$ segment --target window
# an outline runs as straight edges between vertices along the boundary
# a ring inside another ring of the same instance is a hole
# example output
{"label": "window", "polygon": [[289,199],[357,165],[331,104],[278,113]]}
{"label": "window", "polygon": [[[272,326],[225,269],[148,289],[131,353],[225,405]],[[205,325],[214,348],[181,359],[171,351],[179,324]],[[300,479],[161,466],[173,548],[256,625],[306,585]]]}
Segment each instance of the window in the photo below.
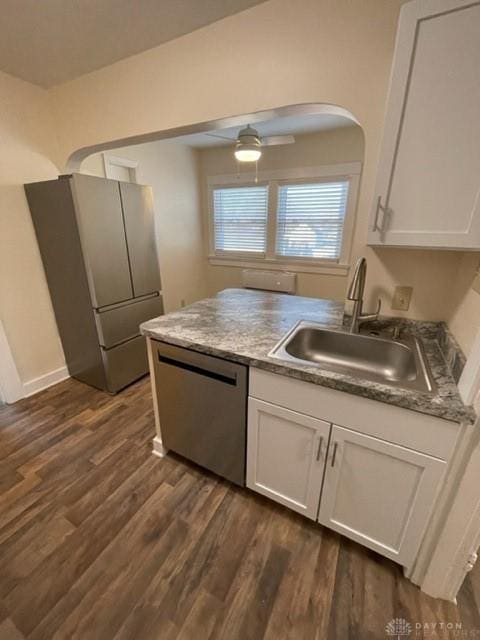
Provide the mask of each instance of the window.
{"label": "window", "polygon": [[260,183],[255,183],[255,174],[212,176],[208,178],[209,192],[209,260],[212,265],[228,264],[239,267],[256,268],[263,266],[268,269],[302,271],[308,273],[347,274],[350,255],[361,166],[359,162],[259,172]]}
{"label": "window", "polygon": [[268,186],[249,186],[243,187],[217,188],[213,190],[214,238],[214,244],[215,252],[228,252],[260,254],[265,254],[266,248],[266,235],[268,211]]}
{"label": "window", "polygon": [[338,260],[341,254],[343,230],[347,204],[348,192],[348,181],[288,184],[279,186],[276,222],[276,254],[280,256],[310,258],[329,260]]}

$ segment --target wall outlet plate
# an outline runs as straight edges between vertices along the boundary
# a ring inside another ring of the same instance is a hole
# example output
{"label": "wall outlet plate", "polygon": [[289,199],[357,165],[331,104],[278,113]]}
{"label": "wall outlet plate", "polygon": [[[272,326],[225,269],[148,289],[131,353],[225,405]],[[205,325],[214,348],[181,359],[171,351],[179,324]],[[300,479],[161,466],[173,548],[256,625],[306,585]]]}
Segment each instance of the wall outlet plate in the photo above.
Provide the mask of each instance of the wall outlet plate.
{"label": "wall outlet plate", "polygon": [[405,311],[409,309],[411,299],[413,291],[413,288],[409,286],[397,286],[394,291],[394,295],[392,300],[391,307],[392,310],[405,310]]}

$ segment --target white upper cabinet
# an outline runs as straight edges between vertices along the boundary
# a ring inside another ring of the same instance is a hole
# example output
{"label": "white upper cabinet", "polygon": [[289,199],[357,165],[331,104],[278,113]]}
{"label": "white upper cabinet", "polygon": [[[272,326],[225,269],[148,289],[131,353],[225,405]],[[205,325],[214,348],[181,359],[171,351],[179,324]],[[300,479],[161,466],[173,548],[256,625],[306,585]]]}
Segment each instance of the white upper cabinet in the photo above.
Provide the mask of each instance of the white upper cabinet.
{"label": "white upper cabinet", "polygon": [[480,0],[418,0],[407,4],[402,9],[392,72],[385,126],[368,241],[370,245],[458,249],[480,249]]}

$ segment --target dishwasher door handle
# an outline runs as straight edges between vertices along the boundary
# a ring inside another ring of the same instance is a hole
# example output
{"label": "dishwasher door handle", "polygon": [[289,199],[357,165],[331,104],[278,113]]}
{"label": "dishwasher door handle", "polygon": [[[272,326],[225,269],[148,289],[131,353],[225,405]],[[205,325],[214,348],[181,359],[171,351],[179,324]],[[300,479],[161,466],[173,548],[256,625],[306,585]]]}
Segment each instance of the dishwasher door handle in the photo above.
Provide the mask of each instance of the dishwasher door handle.
{"label": "dishwasher door handle", "polygon": [[200,375],[234,386],[237,386],[237,377],[236,372],[230,375],[207,369],[166,356],[158,352],[158,358],[159,362],[185,370]]}

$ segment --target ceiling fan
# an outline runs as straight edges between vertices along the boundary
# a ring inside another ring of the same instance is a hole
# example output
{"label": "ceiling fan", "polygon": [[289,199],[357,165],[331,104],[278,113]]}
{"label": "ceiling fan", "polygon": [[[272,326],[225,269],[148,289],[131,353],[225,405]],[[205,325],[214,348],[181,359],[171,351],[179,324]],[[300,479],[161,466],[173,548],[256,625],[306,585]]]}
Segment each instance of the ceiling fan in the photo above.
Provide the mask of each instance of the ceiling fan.
{"label": "ceiling fan", "polygon": [[295,139],[293,135],[281,135],[260,137],[258,131],[249,125],[240,130],[236,138],[232,138],[218,134],[208,133],[207,135],[221,139],[235,142],[235,149],[234,153],[237,160],[241,162],[254,162],[258,160],[262,153],[262,147],[289,144],[294,143]]}

